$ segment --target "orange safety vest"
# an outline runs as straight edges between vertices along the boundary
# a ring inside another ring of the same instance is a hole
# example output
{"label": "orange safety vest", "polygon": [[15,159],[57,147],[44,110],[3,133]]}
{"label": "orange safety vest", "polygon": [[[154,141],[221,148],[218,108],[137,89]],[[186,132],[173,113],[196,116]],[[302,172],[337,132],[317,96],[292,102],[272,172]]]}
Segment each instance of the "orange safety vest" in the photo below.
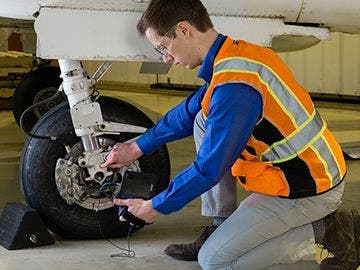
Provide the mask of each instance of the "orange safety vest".
{"label": "orange safety vest", "polygon": [[237,177],[241,185],[247,190],[275,196],[281,196],[291,198],[298,198],[310,196],[325,192],[336,186],[342,181],[347,170],[341,148],[327,127],[326,123],[315,108],[308,93],[297,83],[290,71],[277,54],[269,49],[243,41],[238,41],[227,38],[215,58],[212,78],[201,104],[205,119],[208,115],[211,97],[215,87],[229,83],[240,83],[249,85],[255,89],[261,94],[263,107],[261,120],[257,123],[250,137],[244,150],[231,169],[233,175]]}

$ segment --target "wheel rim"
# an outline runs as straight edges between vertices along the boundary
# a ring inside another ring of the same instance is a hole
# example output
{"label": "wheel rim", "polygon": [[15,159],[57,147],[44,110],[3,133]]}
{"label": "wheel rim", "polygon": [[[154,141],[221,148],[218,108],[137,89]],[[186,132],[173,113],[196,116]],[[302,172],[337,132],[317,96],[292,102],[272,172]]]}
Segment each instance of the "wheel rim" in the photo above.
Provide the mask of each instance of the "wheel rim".
{"label": "wheel rim", "polygon": [[[34,108],[34,113],[39,120],[47,111],[48,111],[53,108],[64,100],[62,96],[61,96],[56,99],[45,103],[41,105]],[[58,90],[58,88],[56,87],[46,87],[37,92],[33,100],[33,104],[40,102],[50,97],[55,94]]]}

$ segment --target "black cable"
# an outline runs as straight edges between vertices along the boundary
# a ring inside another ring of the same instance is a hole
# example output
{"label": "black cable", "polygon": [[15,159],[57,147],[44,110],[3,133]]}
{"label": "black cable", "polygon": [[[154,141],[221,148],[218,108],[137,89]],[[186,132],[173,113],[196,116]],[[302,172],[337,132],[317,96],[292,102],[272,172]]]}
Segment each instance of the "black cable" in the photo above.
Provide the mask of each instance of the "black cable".
{"label": "black cable", "polygon": [[126,249],[119,246],[111,241],[110,239],[106,238],[104,234],[103,233],[101,226],[100,218],[97,214],[97,210],[96,209],[96,214],[98,219],[99,231],[103,239],[105,240],[118,249],[126,252],[111,254],[110,257],[113,258],[134,258],[136,254],[134,250],[131,249],[130,242],[130,237],[132,230],[133,227],[130,225],[127,236],[128,248]]}
{"label": "black cable", "polygon": [[62,92],[58,90],[55,94],[48,98],[44,100],[34,104],[29,107],[21,114],[19,122],[20,127],[28,136],[32,138],[48,140],[53,141],[59,143],[63,146],[64,146],[67,151],[68,147],[65,142],[61,139],[57,137],[53,136],[45,136],[34,134],[27,130],[24,125],[24,121],[29,112],[33,110],[33,109],[46,103],[56,99],[58,96],[62,94]]}
{"label": "black cable", "polygon": [[115,253],[110,255],[111,258],[134,258],[136,255],[135,251],[131,249],[130,242],[130,237],[133,226],[130,225],[127,236],[128,248],[126,249],[122,248],[115,244],[111,241],[109,239],[105,239],[114,246],[121,250],[127,251],[127,253]]}

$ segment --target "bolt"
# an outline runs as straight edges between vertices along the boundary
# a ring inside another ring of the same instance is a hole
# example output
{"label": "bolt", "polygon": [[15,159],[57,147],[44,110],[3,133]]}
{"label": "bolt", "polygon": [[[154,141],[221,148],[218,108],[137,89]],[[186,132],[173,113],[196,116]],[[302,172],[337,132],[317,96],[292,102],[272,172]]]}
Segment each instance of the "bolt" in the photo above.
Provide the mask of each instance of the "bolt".
{"label": "bolt", "polygon": [[37,238],[35,234],[31,234],[29,238],[30,241],[35,244],[37,243]]}
{"label": "bolt", "polygon": [[68,202],[66,203],[70,205],[74,204],[74,200],[73,199],[69,199],[65,202]]}
{"label": "bolt", "polygon": [[105,177],[104,173],[99,171],[100,172],[95,173],[94,178],[96,179],[94,180],[101,181],[105,178]]}
{"label": "bolt", "polygon": [[72,172],[72,170],[68,168],[65,170],[65,175],[67,176],[71,176]]}
{"label": "bolt", "polygon": [[75,192],[75,188],[73,187],[69,187],[67,191],[68,194],[72,196]]}

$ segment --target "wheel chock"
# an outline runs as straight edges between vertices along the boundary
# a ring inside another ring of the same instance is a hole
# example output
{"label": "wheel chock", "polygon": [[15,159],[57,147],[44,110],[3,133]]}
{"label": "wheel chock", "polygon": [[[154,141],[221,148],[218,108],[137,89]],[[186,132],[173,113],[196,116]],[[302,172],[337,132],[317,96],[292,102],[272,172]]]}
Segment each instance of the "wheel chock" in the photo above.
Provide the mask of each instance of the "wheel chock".
{"label": "wheel chock", "polygon": [[47,245],[52,245],[55,243],[54,239],[45,226],[39,215],[35,209],[26,206],[20,203],[7,203],[0,217],[0,245],[9,250],[13,250],[26,248],[37,247]]}

